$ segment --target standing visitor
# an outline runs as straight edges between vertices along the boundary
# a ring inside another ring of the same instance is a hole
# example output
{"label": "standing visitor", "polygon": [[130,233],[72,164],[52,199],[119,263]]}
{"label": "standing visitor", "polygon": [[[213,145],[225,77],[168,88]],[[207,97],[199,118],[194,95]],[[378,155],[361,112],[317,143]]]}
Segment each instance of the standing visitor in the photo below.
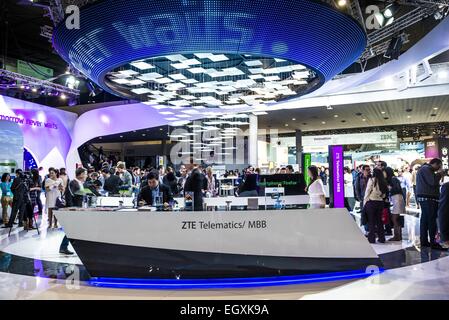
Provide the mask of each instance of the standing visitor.
{"label": "standing visitor", "polygon": [[169,187],[172,194],[176,196],[177,196],[179,192],[177,183],[177,179],[175,175],[174,171],[171,167],[167,167],[167,173],[163,179],[163,184]]}
{"label": "standing visitor", "polygon": [[30,186],[30,192],[31,204],[34,212],[34,207],[37,206],[38,208],[38,214],[42,216],[42,212],[43,206],[40,198],[41,192],[41,187],[42,183],[41,178],[37,169],[33,169],[31,170],[32,178],[32,182]]}
{"label": "standing visitor", "polygon": [[46,205],[48,217],[48,226],[51,230],[51,228],[57,228],[57,221],[54,217],[54,227],[53,224],[53,211],[56,206],[56,202],[58,198],[63,190],[63,181],[59,178],[58,178],[56,170],[53,168],[49,168],[49,177],[45,180],[46,200]]}
{"label": "standing visitor", "polygon": [[317,166],[310,166],[308,169],[308,173],[311,180],[308,186],[306,191],[308,192],[309,196],[309,200],[310,208],[325,208],[326,202],[325,192],[323,182],[319,175]]}
{"label": "standing visitor", "polygon": [[1,198],[2,212],[2,220],[5,227],[7,226],[9,221],[8,212],[8,207],[11,207],[12,205],[11,179],[10,174],[6,173],[3,173],[1,180],[0,186],[2,194]]}
{"label": "standing visitor", "polygon": [[387,180],[390,200],[393,208],[391,212],[392,216],[392,220],[394,228],[394,237],[390,238],[389,241],[402,241],[402,227],[400,221],[400,215],[406,213],[405,203],[405,199],[403,193],[400,180],[395,176],[392,168],[388,167],[385,170],[387,174]]}
{"label": "standing visitor", "polygon": [[409,193],[412,188],[411,184],[411,180],[409,180],[407,175],[405,175],[403,170],[399,169],[398,172],[398,178],[401,184],[402,194],[403,192],[404,199],[407,199]]}
{"label": "standing visitor", "polygon": [[10,228],[12,227],[15,221],[17,214],[19,217],[19,222],[18,226],[23,228],[23,224],[25,216],[26,209],[30,202],[28,186],[26,184],[26,179],[23,173],[23,169],[17,169],[15,172],[16,176],[12,183],[11,187],[11,191],[13,195],[13,200],[11,214],[7,227]]}
{"label": "standing visitor", "polygon": [[388,190],[388,186],[382,170],[377,167],[373,171],[373,177],[369,178],[366,189],[364,200],[364,205],[368,218],[368,240],[371,244],[376,242],[376,232],[380,243],[385,243],[385,235],[382,220],[382,212],[384,208],[384,198],[386,197]]}
{"label": "standing visitor", "polygon": [[131,190],[132,186],[132,174],[127,171],[125,163],[120,161],[117,164],[116,170],[119,176],[122,181],[122,184],[123,188],[128,188],[128,190]]}
{"label": "standing visitor", "polygon": [[193,192],[193,211],[203,211],[203,186],[205,185],[204,180],[204,176],[198,167],[195,167],[190,174],[187,179],[185,183],[184,190],[184,194],[187,192]]}
{"label": "standing visitor", "polygon": [[66,169],[64,168],[60,168],[59,174],[59,178],[62,180],[63,184],[63,189],[65,190],[67,188],[69,180],[69,178],[66,172]]}
{"label": "standing visitor", "polygon": [[206,172],[207,188],[206,193],[211,197],[215,197],[217,194],[217,187],[215,178],[213,174],[212,167],[210,167],[210,166],[206,168]]}
{"label": "standing visitor", "polygon": [[323,167],[321,167],[319,175],[322,181],[323,185],[326,185],[327,183],[327,178],[326,169]]}
{"label": "standing visitor", "polygon": [[421,247],[430,247],[439,250],[443,249],[440,244],[436,242],[437,227],[438,205],[440,194],[440,181],[443,173],[442,166],[442,160],[435,158],[428,163],[422,165],[417,174],[416,181],[416,197],[421,207],[420,226],[420,239]]}

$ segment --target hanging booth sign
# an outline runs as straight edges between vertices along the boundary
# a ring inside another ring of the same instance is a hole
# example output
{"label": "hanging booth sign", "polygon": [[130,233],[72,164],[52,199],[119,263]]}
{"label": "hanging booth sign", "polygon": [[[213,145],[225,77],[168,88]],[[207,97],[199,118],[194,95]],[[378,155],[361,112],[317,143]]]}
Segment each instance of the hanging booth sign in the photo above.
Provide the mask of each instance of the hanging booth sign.
{"label": "hanging booth sign", "polygon": [[344,201],[345,196],[344,189],[344,163],[343,146],[339,145],[339,146],[332,145],[334,146],[329,146],[329,170],[330,174],[329,185],[330,206],[334,208],[345,208]]}

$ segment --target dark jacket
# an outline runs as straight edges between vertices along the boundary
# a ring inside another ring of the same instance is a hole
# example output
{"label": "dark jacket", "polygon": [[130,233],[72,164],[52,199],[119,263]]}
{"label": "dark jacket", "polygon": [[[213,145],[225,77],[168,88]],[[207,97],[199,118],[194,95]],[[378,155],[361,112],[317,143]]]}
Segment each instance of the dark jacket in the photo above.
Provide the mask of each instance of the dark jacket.
{"label": "dark jacket", "polygon": [[70,181],[69,181],[67,189],[66,188],[64,197],[66,201],[66,207],[82,207],[83,203],[83,195],[79,194],[80,188],[79,184],[76,180],[72,180]]}
{"label": "dark jacket", "polygon": [[23,178],[19,176],[17,176],[13,181],[11,185],[11,191],[13,195],[13,201],[17,202],[26,201],[24,202],[29,202],[31,201],[28,193],[28,189]]}
{"label": "dark jacket", "polygon": [[355,181],[355,194],[356,198],[359,202],[363,202],[367,185],[368,180],[370,177],[371,176],[366,177],[362,174],[364,173],[359,173]]}
{"label": "dark jacket", "polygon": [[[152,205],[153,203],[153,197],[151,188],[147,185],[141,189],[141,190],[138,195],[138,199],[137,200],[138,202],[143,201],[145,201],[147,205]],[[159,184],[159,192],[162,193],[163,201],[163,203],[168,203],[173,200],[173,197],[169,187],[165,185],[161,184]]]}
{"label": "dark jacket", "polygon": [[239,186],[239,193],[241,193],[247,191],[257,191],[258,183],[257,185],[258,180],[257,182],[258,175],[256,174],[247,174],[244,179],[243,183]]}
{"label": "dark jacket", "polygon": [[432,168],[429,164],[425,164],[417,171],[416,182],[416,197],[425,197],[437,199],[439,198],[439,192],[441,176],[440,174],[435,174]]}
{"label": "dark jacket", "polygon": [[178,187],[177,179],[174,173],[168,173],[163,179],[163,184],[169,187],[172,194],[174,195],[178,195],[179,192]]}
{"label": "dark jacket", "polygon": [[193,192],[194,198],[193,200],[194,204],[194,211],[202,211],[203,209],[203,193],[202,191],[206,182],[206,187],[207,185],[207,181],[205,182],[204,175],[197,169],[195,169],[188,177],[186,180],[184,187],[184,193],[189,192]]}
{"label": "dark jacket", "polygon": [[119,194],[119,188],[123,183],[119,176],[115,175],[110,175],[110,177],[106,178],[104,184],[103,189],[111,194]]}

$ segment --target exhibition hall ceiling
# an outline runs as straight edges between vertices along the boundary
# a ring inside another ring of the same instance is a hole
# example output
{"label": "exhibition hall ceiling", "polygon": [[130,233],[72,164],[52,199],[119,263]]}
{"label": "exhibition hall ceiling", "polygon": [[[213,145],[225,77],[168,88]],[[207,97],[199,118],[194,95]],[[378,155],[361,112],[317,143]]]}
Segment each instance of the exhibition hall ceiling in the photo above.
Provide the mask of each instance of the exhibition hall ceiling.
{"label": "exhibition hall ceiling", "polygon": [[406,125],[436,122],[447,122],[449,118],[449,95],[432,97],[366,103],[358,104],[350,104],[334,106],[329,110],[327,106],[308,108],[283,110],[268,112],[268,114],[259,116],[259,128],[266,129],[275,128],[279,128],[281,132],[291,132],[297,129],[305,131],[311,131],[371,127]]}

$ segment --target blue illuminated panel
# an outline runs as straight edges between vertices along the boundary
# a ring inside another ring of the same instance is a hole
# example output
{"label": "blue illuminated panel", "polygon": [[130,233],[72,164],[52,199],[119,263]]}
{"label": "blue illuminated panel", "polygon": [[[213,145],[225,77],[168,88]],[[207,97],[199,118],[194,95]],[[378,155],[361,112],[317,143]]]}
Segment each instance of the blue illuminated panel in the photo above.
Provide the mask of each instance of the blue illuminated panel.
{"label": "blue illuminated panel", "polygon": [[205,52],[231,54],[251,54],[277,57],[295,61],[308,67],[316,72],[322,84],[342,71],[355,61],[364,50],[366,43],[366,36],[361,26],[350,17],[324,4],[306,0],[139,0],[116,0],[99,2],[82,9],[80,19],[80,29],[67,29],[63,21],[55,30],[53,42],[56,49],[62,57],[106,90],[111,91],[104,83],[104,75],[113,69],[134,60],[177,53],[184,54]]}
{"label": "blue illuminated panel", "polygon": [[240,288],[259,287],[276,286],[295,285],[346,280],[359,279],[377,275],[384,272],[383,268],[373,272],[369,272],[365,270],[316,274],[308,275],[271,277],[237,278],[219,279],[182,279],[178,280],[174,279],[139,279],[117,278],[92,278],[89,282],[91,286],[121,288],[144,289],[200,289],[223,288]]}

